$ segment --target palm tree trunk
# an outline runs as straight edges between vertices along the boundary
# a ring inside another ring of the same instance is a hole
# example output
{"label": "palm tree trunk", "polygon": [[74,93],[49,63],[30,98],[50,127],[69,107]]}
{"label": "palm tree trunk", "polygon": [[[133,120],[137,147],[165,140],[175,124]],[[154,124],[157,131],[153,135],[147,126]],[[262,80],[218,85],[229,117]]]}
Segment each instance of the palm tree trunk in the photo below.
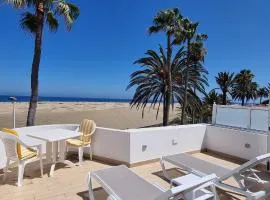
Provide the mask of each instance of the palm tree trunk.
{"label": "palm tree trunk", "polygon": [[226,105],[227,104],[226,91],[223,91],[222,99],[223,105]]}
{"label": "palm tree trunk", "polygon": [[181,114],[181,124],[185,124],[185,118],[187,103],[187,91],[188,87],[189,73],[190,56],[190,40],[188,40],[187,43],[188,54],[187,57],[187,67],[186,74],[184,82],[185,83],[184,92],[184,98]]}
{"label": "palm tree trunk", "polygon": [[170,107],[172,100],[172,88],[171,71],[171,58],[172,52],[171,35],[169,34],[167,34],[167,71],[168,69],[167,78],[167,88],[165,96],[164,110],[163,117],[163,126],[167,126],[168,125],[169,117]]}
{"label": "palm tree trunk", "polygon": [[166,99],[166,94],[164,94],[163,105],[163,126],[167,126],[168,121],[167,120],[167,116],[166,114],[167,108],[166,109],[167,104]]}
{"label": "palm tree trunk", "polygon": [[242,98],[242,102],[241,105],[244,106],[245,104],[245,98]]}
{"label": "palm tree trunk", "polygon": [[44,6],[43,1],[39,1],[36,6],[36,14],[38,21],[38,25],[35,36],[35,42],[34,55],[32,64],[31,81],[31,95],[29,105],[27,120],[27,126],[31,126],[35,125],[35,118],[37,105],[38,99],[38,84],[39,68],[41,56],[42,37],[44,18]]}

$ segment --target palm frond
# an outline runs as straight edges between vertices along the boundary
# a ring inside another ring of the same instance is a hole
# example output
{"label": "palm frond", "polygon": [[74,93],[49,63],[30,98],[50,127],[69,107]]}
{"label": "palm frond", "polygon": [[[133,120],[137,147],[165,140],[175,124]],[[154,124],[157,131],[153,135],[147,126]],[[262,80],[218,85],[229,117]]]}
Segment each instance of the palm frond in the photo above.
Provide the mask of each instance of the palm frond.
{"label": "palm frond", "polygon": [[23,29],[30,32],[31,33],[35,34],[37,29],[38,24],[38,20],[36,16],[36,15],[33,14],[29,12],[26,12],[22,14],[22,17],[20,21],[20,24],[22,28]]}
{"label": "palm frond", "polygon": [[49,28],[52,32],[56,32],[59,26],[58,20],[56,19],[54,14],[51,10],[47,12],[46,18],[46,22]]}
{"label": "palm frond", "polygon": [[65,2],[64,0],[60,0],[57,4],[56,10],[56,14],[60,15],[64,17],[65,23],[67,30],[71,30],[72,26],[74,23],[74,22],[78,17],[80,13],[79,8],[74,5],[70,3]]}
{"label": "palm frond", "polygon": [[24,8],[27,4],[27,0],[4,0],[8,3],[6,4],[10,4],[12,7],[17,8]]}

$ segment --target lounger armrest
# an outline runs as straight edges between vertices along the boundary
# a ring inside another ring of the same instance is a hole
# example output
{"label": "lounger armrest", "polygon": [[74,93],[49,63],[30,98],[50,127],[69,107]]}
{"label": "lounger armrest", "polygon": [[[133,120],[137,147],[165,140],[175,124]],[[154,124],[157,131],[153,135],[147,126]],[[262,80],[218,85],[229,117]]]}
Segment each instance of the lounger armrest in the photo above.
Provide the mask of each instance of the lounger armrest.
{"label": "lounger armrest", "polygon": [[184,191],[193,189],[198,187],[204,185],[204,184],[209,182],[212,181],[218,177],[214,174],[210,174],[210,175],[205,176],[200,179],[200,180],[192,182],[192,183],[182,185],[175,187],[171,189],[174,194],[179,193],[184,192]]}
{"label": "lounger armrest", "polygon": [[212,185],[213,184],[215,183],[211,182],[212,181],[218,178],[217,177],[215,174],[210,174],[212,175],[208,175],[201,178],[200,180],[192,182],[192,183],[182,185],[172,188],[154,200],[162,200],[166,198],[174,197],[180,195],[189,190],[193,190],[198,187],[203,188],[199,186],[207,187]]}

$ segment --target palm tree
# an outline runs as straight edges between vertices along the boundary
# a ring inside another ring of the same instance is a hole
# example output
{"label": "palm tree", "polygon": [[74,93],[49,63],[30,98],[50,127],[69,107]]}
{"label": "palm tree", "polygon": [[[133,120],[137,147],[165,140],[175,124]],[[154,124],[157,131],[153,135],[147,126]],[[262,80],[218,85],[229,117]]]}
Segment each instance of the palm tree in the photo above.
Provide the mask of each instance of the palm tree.
{"label": "palm tree", "polygon": [[168,74],[165,81],[167,82],[165,90],[163,106],[163,108],[164,116],[163,114],[164,120],[163,118],[164,125],[167,125],[168,123],[169,118],[170,106],[171,105],[173,100],[172,97],[172,86],[171,65],[171,60],[173,48],[173,42],[175,39],[177,31],[179,31],[181,15],[178,8],[173,8],[175,9],[169,9],[162,11],[158,12],[158,14],[154,17],[153,24],[153,25],[149,27],[148,31],[150,34],[155,33],[161,32],[161,31],[166,33],[167,41],[167,46],[166,67],[166,71],[168,71]]}
{"label": "palm tree", "polygon": [[267,98],[269,94],[268,89],[266,87],[262,87],[258,89],[257,92],[257,97],[259,97],[260,102],[259,100],[260,104],[262,104],[262,100],[263,98]]}
{"label": "palm tree", "polygon": [[28,113],[27,120],[27,126],[31,126],[35,124],[35,118],[38,99],[38,89],[39,67],[41,58],[42,44],[43,29],[45,24],[47,24],[51,32],[55,32],[57,31],[59,24],[57,17],[64,17],[65,23],[67,30],[71,30],[73,24],[79,15],[79,8],[73,4],[69,3],[64,0],[16,0],[5,0],[8,4],[12,5],[15,9],[20,9],[24,8],[29,10],[22,14],[22,17],[20,22],[22,29],[23,29],[35,35],[35,40],[34,54],[33,58],[31,77],[31,94]]}
{"label": "palm tree", "polygon": [[186,41],[187,45],[187,61],[186,66],[187,68],[184,83],[185,83],[184,98],[182,109],[181,119],[181,123],[185,125],[185,115],[188,102],[187,95],[188,86],[189,78],[189,70],[194,62],[196,63],[197,62],[204,61],[205,53],[206,55],[206,50],[203,46],[203,42],[209,37],[205,34],[198,34],[197,32],[197,28],[199,24],[200,23],[193,23],[189,20],[185,18],[181,20],[181,23],[182,27],[181,31],[177,32],[178,36],[176,39],[180,38],[185,41]]}
{"label": "palm tree", "polygon": [[241,105],[244,106],[246,100],[246,102],[251,99],[255,99],[256,97],[256,96],[258,85],[257,83],[253,81],[254,76],[250,70],[244,69],[245,70],[241,70],[235,77],[235,82],[232,91],[232,97],[237,100],[241,100]]}
{"label": "palm tree", "polygon": [[203,99],[203,104],[209,105],[211,106],[215,103],[220,104],[222,102],[222,98],[220,97],[223,97],[214,90],[211,90]]}
{"label": "palm tree", "polygon": [[200,114],[203,119],[202,121],[208,123],[209,123],[212,115],[212,111],[213,105],[214,103],[221,104],[222,102],[222,96],[215,91],[216,90],[212,90],[206,95],[205,96],[202,101],[202,105],[200,110]]}
{"label": "palm tree", "polygon": [[[166,97],[166,89],[168,86],[167,78],[169,73],[167,69],[167,56],[164,52],[163,48],[160,45],[159,53],[152,50],[148,50],[145,57],[139,59],[134,63],[140,65],[144,68],[131,74],[131,79],[129,84],[127,88],[128,89],[134,86],[137,86],[135,93],[131,102],[131,106],[142,107],[142,116],[143,116],[145,107],[151,102],[151,106],[154,108],[157,103],[158,105],[157,112],[157,116],[158,116],[160,105],[162,101],[165,105]],[[186,53],[182,47],[175,55],[172,60],[171,65],[172,87],[172,104],[174,104],[174,100],[177,100],[180,104],[183,100],[183,96],[184,88],[183,82],[185,73]],[[206,88],[204,88],[207,83],[207,79],[205,75],[207,72],[201,64],[197,64],[190,73],[191,77],[189,83],[189,89],[192,86],[196,87],[199,92],[204,92]],[[196,104],[197,95],[192,90],[188,90],[188,98],[192,101]],[[167,124],[167,119],[163,117],[163,125],[166,126]],[[163,112],[163,116],[165,115]]]}
{"label": "palm tree", "polygon": [[217,76],[215,77],[216,81],[216,82],[219,86],[219,88],[222,92],[222,104],[225,105],[227,104],[227,95],[228,91],[230,94],[234,81],[234,73],[226,72],[219,72]]}
{"label": "palm tree", "polygon": [[266,88],[269,95],[270,93],[270,84],[269,82],[267,87]]}

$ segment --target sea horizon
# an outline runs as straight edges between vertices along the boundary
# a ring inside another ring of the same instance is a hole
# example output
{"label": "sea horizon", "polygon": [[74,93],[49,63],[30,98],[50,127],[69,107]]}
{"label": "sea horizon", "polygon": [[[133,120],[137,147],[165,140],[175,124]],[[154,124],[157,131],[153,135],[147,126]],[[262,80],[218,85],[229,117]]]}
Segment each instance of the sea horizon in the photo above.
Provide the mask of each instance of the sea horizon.
{"label": "sea horizon", "polygon": [[[100,98],[92,97],[94,98],[80,97],[66,97],[40,96],[39,98],[39,102],[111,102],[124,103],[128,103],[132,100],[131,99],[113,98]],[[30,100],[30,96],[23,96],[17,95],[19,96],[13,96],[17,98],[17,102],[27,102]],[[8,98],[11,96],[7,95],[0,95],[0,102],[9,102]]]}

